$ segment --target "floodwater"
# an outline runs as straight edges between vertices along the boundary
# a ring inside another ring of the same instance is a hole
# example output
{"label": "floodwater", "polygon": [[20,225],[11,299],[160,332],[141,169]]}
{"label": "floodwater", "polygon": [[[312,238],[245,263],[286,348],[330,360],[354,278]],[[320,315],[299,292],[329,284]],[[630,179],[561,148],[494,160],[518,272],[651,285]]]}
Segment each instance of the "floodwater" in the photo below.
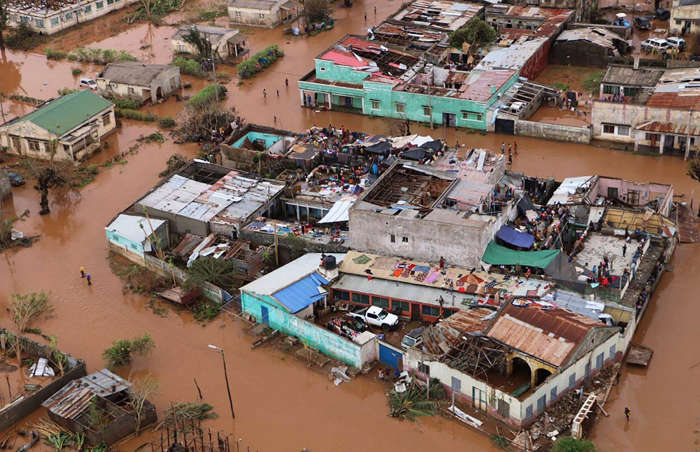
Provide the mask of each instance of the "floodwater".
{"label": "floodwater", "polygon": [[[157,345],[153,355],[138,358],[129,368],[119,371],[124,377],[151,373],[161,384],[154,401],[162,409],[172,401],[190,401],[196,398],[195,380],[220,417],[208,425],[244,439],[241,444],[260,451],[294,451],[306,447],[314,451],[396,450],[409,451],[496,450],[486,438],[448,419],[431,418],[415,423],[396,421],[388,417],[384,389],[373,374],[336,387],[324,376],[309,370],[302,362],[268,347],[250,350],[251,338],[244,333],[245,325],[224,315],[203,328],[187,314],[169,309],[166,317],[152,313],[144,296],[123,293],[120,280],[109,271],[104,225],[151,187],[173,152],[194,156],[198,146],[167,143],[142,145],[126,164],[102,169],[94,182],[83,188],[79,196],[52,198],[52,214],[38,217],[38,194],[29,186],[15,190],[14,200],[2,207],[19,212],[29,208],[31,216],[17,227],[29,234],[41,234],[41,239],[30,248],[0,253],[0,303],[7,303],[12,292],[50,291],[55,310],[52,317],[37,324],[46,333],[58,335],[60,348],[86,360],[90,372],[102,367],[101,352],[117,339],[150,333]],[[700,248],[683,244],[675,255],[673,272],[666,273],[635,339],[656,351],[649,370],[624,370],[621,386],[614,391],[607,408],[612,418],[604,419],[592,434],[600,451],[689,450],[698,411],[698,382],[699,359],[692,345],[700,343],[699,330],[693,321],[700,316],[700,305],[692,299],[700,263]],[[377,1],[377,18],[370,2],[356,2],[352,9],[337,9],[335,29],[308,39],[283,35],[281,30],[247,30],[252,53],[277,42],[287,55],[257,77],[240,85],[235,77],[229,84],[228,105],[235,107],[249,121],[300,131],[312,125],[333,125],[374,133],[398,133],[398,126],[390,121],[337,112],[319,112],[300,108],[296,80],[311,70],[313,58],[346,33],[363,33],[365,12],[370,26],[401,6],[397,1]],[[593,173],[674,184],[677,192],[692,196],[697,184],[685,175],[684,162],[678,158],[646,156],[589,146],[517,137],[519,152],[512,169],[539,176],[563,177]],[[48,63],[42,54],[6,52],[1,61],[0,91],[44,98],[55,95],[57,89],[78,84],[70,69],[79,66],[89,75],[100,68],[66,61]],[[106,48],[123,48],[153,63],[169,62],[169,44],[163,42],[175,29],[169,26],[134,25],[126,31],[109,16],[101,27],[99,21],[63,35],[55,47],[82,45]],[[475,147],[500,148],[501,143],[514,141],[512,137],[411,125],[411,131]],[[93,158],[96,164],[130,148],[138,137],[156,130],[153,124],[125,121],[122,128],[108,139],[109,147]],[[236,415],[235,422],[229,415],[220,357],[206,346],[212,344],[225,348]],[[182,105],[174,100],[150,108],[158,114],[176,116]],[[88,287],[78,275],[79,266],[86,266],[95,283]],[[19,115],[27,110],[20,103],[4,102],[4,109]],[[632,410],[632,421],[626,427],[622,411],[626,405]],[[132,450],[143,441],[135,439],[121,449]],[[9,327],[9,318],[1,316],[0,325]],[[234,73],[234,67],[226,66],[218,70]],[[191,92],[206,82],[194,81]]]}

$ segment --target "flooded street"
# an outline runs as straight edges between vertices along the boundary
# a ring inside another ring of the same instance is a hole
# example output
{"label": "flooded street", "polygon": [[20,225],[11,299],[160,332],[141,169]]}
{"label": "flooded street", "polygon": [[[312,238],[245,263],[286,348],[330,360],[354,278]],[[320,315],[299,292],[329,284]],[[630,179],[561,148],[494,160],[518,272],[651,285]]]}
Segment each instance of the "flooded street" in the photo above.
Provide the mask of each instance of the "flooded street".
{"label": "flooded street", "polygon": [[[120,279],[110,272],[104,227],[113,217],[153,187],[169,156],[176,152],[194,158],[199,146],[166,144],[142,144],[126,164],[102,169],[94,182],[81,189],[78,197],[51,201],[52,214],[40,218],[38,194],[30,185],[14,191],[14,200],[2,207],[19,213],[29,208],[31,215],[16,227],[26,233],[42,235],[32,247],[0,253],[0,304],[8,304],[11,292],[50,291],[55,310],[52,317],[37,324],[46,334],[56,335],[61,349],[86,360],[89,372],[102,368],[101,352],[115,340],[150,333],[156,345],[154,352],[118,372],[125,377],[151,373],[161,384],[154,402],[162,410],[172,401],[196,400],[195,377],[207,402],[213,404],[220,418],[207,422],[213,428],[231,433],[256,451],[297,451],[304,447],[314,451],[496,451],[490,440],[444,417],[422,418],[418,423],[400,422],[389,417],[384,388],[373,373],[337,387],[325,376],[312,371],[302,362],[266,346],[252,352],[244,324],[223,314],[204,328],[191,317],[164,304],[166,317],[152,312],[146,297],[123,292]],[[624,368],[620,384],[605,407],[612,417],[602,419],[592,434],[599,451],[691,450],[700,412],[700,359],[695,346],[700,342],[700,305],[697,301],[697,275],[700,270],[700,245],[681,245],[673,259],[673,271],[665,274],[633,342],[651,347],[656,352],[648,370]],[[338,112],[319,112],[300,108],[296,80],[313,68],[313,58],[346,33],[360,33],[401,6],[399,1],[357,1],[351,9],[337,8],[335,29],[310,38],[285,36],[281,28],[270,30],[246,29],[251,54],[277,43],[286,56],[252,80],[229,81],[227,103],[250,122],[299,131],[314,125],[334,125],[370,133],[392,134],[397,128],[391,121]],[[673,184],[677,193],[692,197],[700,186],[686,175],[685,164],[680,158],[648,156],[596,147],[517,137],[519,153],[512,169],[536,176],[563,177],[594,174]],[[137,24],[124,31],[120,12],[64,34],[59,41],[43,46],[68,50],[77,46],[123,49],[145,62],[166,64],[172,59],[169,39],[176,27]],[[43,53],[5,52],[0,63],[0,91],[45,99],[56,95],[57,88],[75,88],[80,77],[71,75],[71,68],[80,67],[90,77],[102,68],[68,61],[47,61]],[[515,137],[411,125],[411,131],[494,151]],[[126,121],[108,140],[109,146],[90,161],[97,164],[129,149],[139,137],[157,130],[155,124]],[[209,343],[225,348],[236,415],[235,422],[230,419],[219,354],[206,347]],[[183,104],[172,99],[148,109],[160,115],[176,117]],[[17,116],[32,110],[26,105],[6,100],[3,104],[5,115]],[[94,284],[88,287],[78,274],[83,265],[93,277]],[[207,82],[184,77],[194,85],[186,94],[201,88]],[[625,425],[623,407],[632,409],[632,421]],[[145,440],[134,439],[122,450],[132,450]],[[234,66],[221,66],[217,71],[235,74]],[[11,327],[7,315],[1,316],[0,325]]]}

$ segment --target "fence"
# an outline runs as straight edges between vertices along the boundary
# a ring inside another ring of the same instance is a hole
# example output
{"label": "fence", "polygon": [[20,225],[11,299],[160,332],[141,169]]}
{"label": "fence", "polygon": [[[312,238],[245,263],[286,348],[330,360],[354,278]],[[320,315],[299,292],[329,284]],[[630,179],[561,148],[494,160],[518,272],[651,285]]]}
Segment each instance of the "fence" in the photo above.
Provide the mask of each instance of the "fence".
{"label": "fence", "polygon": [[590,127],[577,127],[521,120],[515,121],[515,135],[526,136],[562,141],[589,144],[591,139],[591,131]]}
{"label": "fence", "polygon": [[250,452],[252,451],[260,452],[260,450],[245,442],[244,438],[234,438],[231,435],[209,429],[203,429],[199,423],[191,419],[189,420],[179,420],[173,425],[165,425],[160,431],[160,438],[150,442],[150,452]]}
{"label": "fence", "polygon": [[[181,269],[171,265],[169,263],[149,255],[145,254],[144,259],[146,269],[150,270],[166,278],[175,278],[176,281],[181,284],[185,282],[188,278],[188,274]],[[204,281],[198,284],[203,295],[210,300],[219,303],[227,301],[226,292],[217,286],[208,282]]]}

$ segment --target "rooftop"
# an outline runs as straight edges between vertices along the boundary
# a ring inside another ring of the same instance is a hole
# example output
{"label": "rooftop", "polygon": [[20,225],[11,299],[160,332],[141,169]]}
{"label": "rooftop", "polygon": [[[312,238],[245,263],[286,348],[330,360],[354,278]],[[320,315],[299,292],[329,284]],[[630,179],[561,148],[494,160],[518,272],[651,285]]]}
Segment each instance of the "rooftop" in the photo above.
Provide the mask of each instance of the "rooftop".
{"label": "rooftop", "polygon": [[556,41],[574,41],[585,40],[605,48],[615,49],[615,42],[623,40],[620,36],[603,28],[585,27],[584,28],[572,29],[563,31],[556,39]]}
{"label": "rooftop", "polygon": [[142,216],[120,214],[105,228],[109,231],[117,232],[120,235],[136,243],[142,243],[150,235],[166,222],[165,220],[155,219],[148,219]]}
{"label": "rooftop", "polygon": [[479,70],[498,69],[508,69],[518,71],[529,61],[548,40],[546,37],[524,37],[518,39],[508,47],[494,47],[484,56],[475,69]]}
{"label": "rooftop", "polygon": [[601,83],[618,84],[630,86],[654,87],[661,77],[664,71],[659,69],[643,68],[636,69],[630,66],[624,66],[610,65],[607,70],[601,82]]}
{"label": "rooftop", "polygon": [[171,39],[182,39],[184,36],[188,35],[191,30],[195,29],[212,44],[216,44],[227,34],[233,33],[233,35],[230,39],[234,37],[240,37],[242,40],[243,36],[238,29],[196,24],[181,26]]}
{"label": "rooftop", "polygon": [[80,90],[48,102],[34,111],[22,117],[17,118],[6,125],[27,121],[31,122],[43,128],[60,137],[63,136],[113,105],[112,103],[89,90]]}
{"label": "rooftop", "polygon": [[572,177],[564,179],[559,186],[554,192],[552,196],[547,203],[547,205],[562,204],[582,204],[586,198],[598,181],[598,176],[580,176],[578,177]]}
{"label": "rooftop", "polygon": [[120,62],[107,64],[103,70],[98,74],[98,78],[100,78],[115,82],[138,86],[150,86],[151,82],[164,71],[176,70],[179,74],[179,68],[169,65],[147,64],[139,62]]}
{"label": "rooftop", "polygon": [[235,8],[257,9],[264,10],[271,10],[275,5],[284,3],[288,0],[229,0],[228,6]]}
{"label": "rooftop", "polygon": [[446,1],[416,0],[389,18],[389,21],[412,24],[412,25],[421,27],[447,31],[453,31],[463,27],[473,18],[480,14],[484,6],[474,3],[469,3]]}
{"label": "rooftop", "polygon": [[[321,260],[322,253],[308,253],[240,288],[240,292],[247,292],[262,295],[268,295],[273,296],[278,292],[299,281],[318,270]],[[345,258],[346,254],[325,254],[334,256],[337,263],[341,263]]]}
{"label": "rooftop", "polygon": [[562,366],[582,343],[591,329],[598,327],[605,327],[605,325],[588,317],[562,309],[544,307],[537,304],[532,304],[526,307],[518,307],[511,304],[506,307],[488,332],[488,336],[555,366]]}

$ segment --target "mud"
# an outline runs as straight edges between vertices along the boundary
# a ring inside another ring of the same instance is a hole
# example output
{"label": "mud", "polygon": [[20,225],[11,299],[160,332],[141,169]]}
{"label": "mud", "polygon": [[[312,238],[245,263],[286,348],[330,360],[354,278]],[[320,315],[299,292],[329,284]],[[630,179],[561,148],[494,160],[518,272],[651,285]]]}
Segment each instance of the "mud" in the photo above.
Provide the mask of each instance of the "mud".
{"label": "mud", "polygon": [[[153,186],[168,157],[175,152],[195,156],[197,145],[177,146],[169,141],[163,144],[143,144],[136,155],[128,156],[128,164],[105,169],[76,197],[52,198],[52,215],[38,217],[38,194],[29,186],[14,190],[14,201],[3,206],[20,212],[28,208],[33,214],[17,227],[27,233],[41,233],[41,239],[30,248],[0,254],[0,303],[6,303],[12,292],[49,290],[56,309],[53,317],[38,324],[45,333],[58,335],[60,348],[86,360],[90,372],[102,367],[101,352],[116,339],[150,333],[157,344],[154,353],[119,371],[123,377],[153,374],[161,384],[154,401],[161,409],[171,401],[196,399],[195,380],[221,417],[208,423],[212,428],[227,431],[259,451],[293,451],[306,447],[315,451],[394,450],[412,451],[495,450],[489,440],[458,424],[442,418],[422,419],[418,424],[389,419],[383,385],[370,376],[336,387],[324,376],[311,372],[302,364],[267,346],[252,351],[242,323],[224,316],[203,328],[187,314],[170,310],[166,317],[152,313],[146,297],[123,292],[121,280],[109,271],[104,225]],[[665,274],[635,340],[655,349],[655,356],[648,371],[624,370],[620,388],[615,390],[606,408],[613,415],[594,430],[594,439],[601,451],[689,450],[694,419],[687,401],[697,401],[698,390],[685,382],[698,380],[697,356],[681,344],[698,344],[700,336],[694,321],[700,313],[700,304],[689,303],[700,264],[700,248],[683,245],[676,254],[674,272]],[[352,9],[337,9],[335,29],[310,38],[285,36],[281,30],[247,29],[251,53],[277,42],[287,55],[251,81],[230,81],[227,102],[250,121],[300,131],[312,125],[334,125],[367,132],[398,133],[398,126],[390,121],[337,112],[319,112],[300,108],[296,80],[312,69],[312,58],[348,32],[362,33],[365,12],[370,26],[399,7],[398,1],[378,1],[376,19],[370,2],[356,2]],[[517,138],[519,152],[512,169],[539,176],[563,177],[596,173],[633,179],[673,183],[677,192],[690,195],[698,185],[685,175],[684,161],[673,157],[652,157],[589,146]],[[54,43],[67,49],[79,45],[107,48],[122,48],[149,62],[166,63],[170,60],[169,39],[175,28],[139,24],[127,29],[107,18],[66,33]],[[7,52],[1,62],[0,91],[46,98],[53,96],[57,89],[78,84],[70,69],[81,66],[88,77],[100,68],[65,61],[48,63],[42,54]],[[412,133],[426,134],[475,147],[500,148],[501,142],[513,142],[513,137],[411,125]],[[108,138],[109,147],[90,160],[99,163],[127,150],[140,137],[156,130],[153,124],[124,121],[122,128]],[[225,348],[236,414],[235,422],[229,416],[219,354],[206,347],[211,343]],[[183,104],[174,100],[149,108],[160,115],[176,116]],[[82,265],[92,274],[94,284],[88,287],[77,273]],[[21,115],[28,108],[15,102],[4,102],[5,109]],[[626,427],[622,411],[626,405],[632,409],[632,421]],[[189,93],[205,85],[206,81],[184,78],[194,83]],[[136,439],[120,449],[131,450],[144,441]],[[235,73],[234,66],[223,66],[218,70]],[[568,76],[563,83],[581,83]],[[9,326],[6,315],[0,325]]]}

